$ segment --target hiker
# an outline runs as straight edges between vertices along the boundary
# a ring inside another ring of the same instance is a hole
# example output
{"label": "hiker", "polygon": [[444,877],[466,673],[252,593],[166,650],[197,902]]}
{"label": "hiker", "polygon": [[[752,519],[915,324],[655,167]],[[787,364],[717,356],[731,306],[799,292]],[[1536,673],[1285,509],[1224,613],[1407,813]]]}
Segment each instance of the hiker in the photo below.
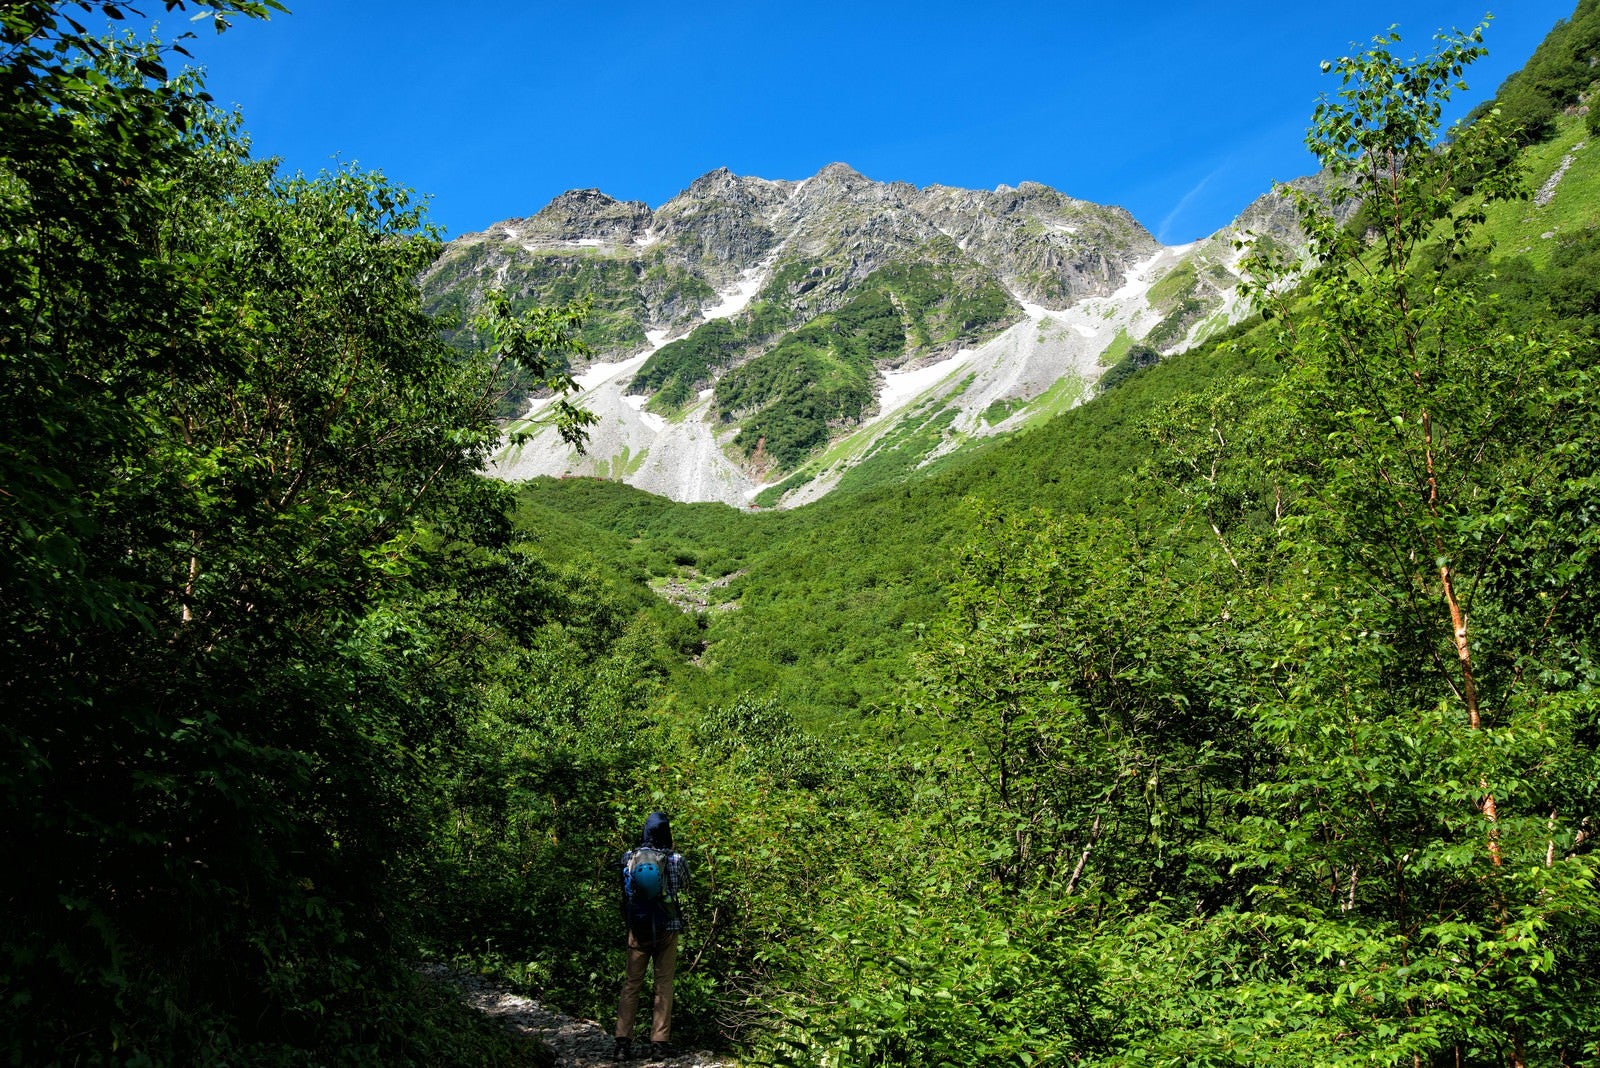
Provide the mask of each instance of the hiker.
{"label": "hiker", "polygon": [[622,986],[615,1035],[614,1060],[628,1060],[633,1054],[633,1027],[647,963],[654,961],[654,988],[650,1054],[653,1060],[672,1055],[669,1043],[674,976],[679,933],[685,928],[679,897],[688,884],[688,865],[682,855],[674,851],[669,816],[659,811],[648,815],[639,846],[622,854],[619,862],[622,896],[622,909],[627,931],[627,973]]}

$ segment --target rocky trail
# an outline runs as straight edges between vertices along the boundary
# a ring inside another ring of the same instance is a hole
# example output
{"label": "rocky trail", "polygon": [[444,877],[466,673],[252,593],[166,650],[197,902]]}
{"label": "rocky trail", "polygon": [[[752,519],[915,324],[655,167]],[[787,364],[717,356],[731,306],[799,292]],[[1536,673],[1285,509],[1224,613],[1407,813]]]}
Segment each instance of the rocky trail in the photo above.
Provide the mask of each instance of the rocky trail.
{"label": "rocky trail", "polygon": [[[531,999],[498,988],[482,976],[449,971],[438,965],[423,968],[424,973],[457,989],[465,1003],[518,1033],[541,1040],[554,1055],[553,1064],[559,1068],[598,1068],[617,1064],[612,1058],[614,1042],[608,1030],[596,1021],[572,1018]],[[737,1068],[736,1061],[712,1052],[682,1050],[668,1059],[653,1059],[636,1047],[635,1057],[628,1064],[639,1066],[664,1066],[668,1068]],[[648,1050],[648,1042],[639,1042],[644,1049]]]}

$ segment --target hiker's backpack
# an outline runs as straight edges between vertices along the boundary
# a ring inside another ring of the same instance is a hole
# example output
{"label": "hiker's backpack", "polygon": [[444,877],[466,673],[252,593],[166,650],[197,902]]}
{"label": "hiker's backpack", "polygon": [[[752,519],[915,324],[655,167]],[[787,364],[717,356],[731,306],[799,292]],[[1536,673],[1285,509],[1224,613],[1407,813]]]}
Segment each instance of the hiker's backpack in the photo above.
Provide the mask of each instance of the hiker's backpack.
{"label": "hiker's backpack", "polygon": [[668,887],[668,853],[652,846],[641,846],[627,854],[623,874],[624,906],[627,925],[634,931],[654,933],[664,925],[667,919],[665,904]]}

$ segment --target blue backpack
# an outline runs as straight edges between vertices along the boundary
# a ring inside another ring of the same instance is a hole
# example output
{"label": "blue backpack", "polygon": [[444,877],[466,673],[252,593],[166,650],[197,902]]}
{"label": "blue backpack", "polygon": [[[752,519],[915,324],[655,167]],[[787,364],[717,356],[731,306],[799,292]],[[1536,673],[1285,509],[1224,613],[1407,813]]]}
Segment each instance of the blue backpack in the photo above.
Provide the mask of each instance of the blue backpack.
{"label": "blue backpack", "polygon": [[649,932],[653,935],[666,921],[667,915],[664,903],[667,893],[667,868],[669,854],[654,847],[642,846],[628,853],[624,864],[623,879],[626,921],[629,928],[640,933]]}

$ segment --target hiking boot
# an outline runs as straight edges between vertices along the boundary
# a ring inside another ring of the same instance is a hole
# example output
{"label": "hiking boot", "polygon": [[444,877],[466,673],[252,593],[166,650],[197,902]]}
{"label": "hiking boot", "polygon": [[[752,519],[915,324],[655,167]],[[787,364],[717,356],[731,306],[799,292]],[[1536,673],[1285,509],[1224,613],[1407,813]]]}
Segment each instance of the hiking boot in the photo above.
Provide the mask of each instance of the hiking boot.
{"label": "hiking boot", "polygon": [[616,1037],[612,1053],[612,1060],[619,1062],[624,1062],[633,1058],[632,1038],[626,1037]]}
{"label": "hiking boot", "polygon": [[649,1045],[649,1056],[652,1061],[665,1060],[677,1055],[678,1049],[665,1041],[652,1041]]}

